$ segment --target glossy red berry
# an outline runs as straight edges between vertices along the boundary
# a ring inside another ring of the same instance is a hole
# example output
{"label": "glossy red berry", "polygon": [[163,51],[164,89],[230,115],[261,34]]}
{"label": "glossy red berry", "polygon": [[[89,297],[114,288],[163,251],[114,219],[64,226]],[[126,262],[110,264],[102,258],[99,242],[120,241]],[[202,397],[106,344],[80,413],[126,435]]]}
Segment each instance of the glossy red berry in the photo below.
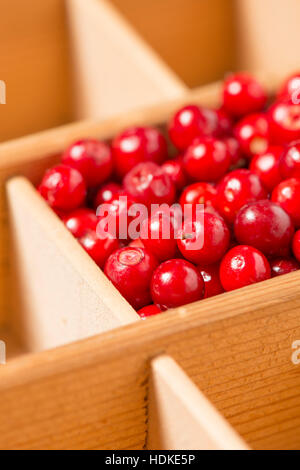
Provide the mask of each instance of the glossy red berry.
{"label": "glossy red berry", "polygon": [[166,261],[166,260],[178,257],[179,252],[178,250],[175,230],[172,217],[162,213],[156,213],[147,219],[142,223],[140,237],[143,244],[159,261]]}
{"label": "glossy red berry", "polygon": [[217,196],[217,191],[215,187],[211,184],[203,182],[195,183],[186,187],[181,196],[179,201],[182,208],[184,210],[185,205],[190,204],[195,205],[200,204],[204,204],[204,206],[213,206],[216,204]]}
{"label": "glossy red berry", "polygon": [[279,169],[279,164],[280,158],[283,152],[283,147],[279,146],[270,146],[267,151],[260,155],[256,155],[251,161],[249,169],[258,175],[265,188],[271,191],[279,184],[282,178]]}
{"label": "glossy red berry", "polygon": [[272,201],[279,204],[291,217],[296,227],[300,227],[300,178],[292,178],[282,182],[277,186],[275,188],[272,194]]}
{"label": "glossy red berry", "polygon": [[300,265],[295,259],[291,258],[276,258],[270,262],[271,267],[272,277],[276,277],[296,271],[300,269]]}
{"label": "glossy red berry", "polygon": [[220,294],[224,292],[224,290],[220,280],[219,272],[220,266],[219,264],[213,264],[208,266],[199,266],[198,268],[201,274],[205,284],[205,293],[204,298],[209,298]]}
{"label": "glossy red berry", "polygon": [[237,139],[231,136],[230,137],[224,138],[223,141],[227,147],[227,149],[231,158],[231,162],[230,167],[237,167],[245,164],[246,161],[241,151],[240,145]]}
{"label": "glossy red berry", "polygon": [[231,135],[233,128],[233,121],[229,114],[222,108],[221,108],[217,110],[216,111],[217,115],[218,123],[216,134],[217,138],[224,138],[230,135]]}
{"label": "glossy red berry", "polygon": [[300,72],[293,74],[287,78],[280,89],[279,93],[278,94],[278,98],[285,101],[290,100],[290,101],[295,103],[296,104],[300,102]]}
{"label": "glossy red berry", "polygon": [[145,307],[144,307],[137,312],[141,318],[143,320],[144,320],[150,317],[155,316],[160,313],[161,313],[161,309],[158,306],[154,305],[149,305]]}
{"label": "glossy red berry", "polygon": [[267,190],[264,188],[260,179],[256,174],[246,169],[242,169],[238,170],[235,170],[227,174],[219,184],[217,188],[218,193],[217,202],[217,209],[227,222],[233,223],[237,213],[240,209],[243,206],[249,202],[267,198]]}
{"label": "glossy red berry", "polygon": [[94,199],[94,206],[96,210],[101,204],[106,203],[110,201],[115,197],[120,195],[122,190],[121,186],[119,184],[115,183],[111,182],[113,183],[108,183],[101,187],[96,194],[95,198]]}
{"label": "glossy red berry", "polygon": [[279,164],[279,169],[282,179],[295,178],[300,178],[300,140],[287,146],[282,152]]}
{"label": "glossy red berry", "polygon": [[105,143],[95,139],[83,139],[72,144],[64,153],[62,157],[62,163],[73,167],[81,173],[88,187],[98,186],[107,180],[111,176],[113,168],[112,155],[110,147]]}
{"label": "glossy red berry", "polygon": [[149,207],[152,204],[161,204],[165,203],[170,205],[175,202],[176,190],[170,176],[163,172],[163,169],[154,163],[147,162],[145,163],[141,163],[135,166],[124,178],[124,188],[127,193],[133,197],[136,201]]}
{"label": "glossy red berry", "polygon": [[269,125],[271,142],[274,144],[283,145],[300,139],[300,105],[295,105],[291,103],[287,102],[278,102],[271,107],[268,112]]}
{"label": "glossy red berry", "polygon": [[293,241],[293,253],[296,259],[300,262],[300,230],[298,230],[295,234]]}
{"label": "glossy red berry", "polygon": [[294,227],[290,216],[277,204],[268,200],[263,200],[252,202],[244,206],[238,213],[235,220],[234,229],[235,236],[238,242],[242,245],[249,245],[254,247],[261,251],[266,255],[279,255],[283,249],[288,248],[292,241],[294,233]]}
{"label": "glossy red berry", "polygon": [[179,231],[178,244],[179,250],[186,259],[196,264],[204,264],[204,265],[216,263],[223,257],[229,247],[230,239],[230,233],[228,228],[223,219],[215,215],[205,212],[204,213],[200,220],[186,220],[181,231]]}
{"label": "glossy red berry", "polygon": [[194,140],[193,145],[190,145],[185,154],[183,160],[185,171],[191,180],[204,181],[208,182],[217,181],[226,173],[231,163],[231,158],[227,147],[223,141],[210,137],[204,137]]}
{"label": "glossy red berry", "polygon": [[88,231],[81,237],[78,240],[81,245],[89,255],[101,269],[103,269],[106,261],[113,252],[119,248],[119,241],[110,234],[107,234],[106,239],[99,238],[95,230]]}
{"label": "glossy red berry", "polygon": [[224,81],[223,98],[223,105],[225,110],[231,115],[238,118],[245,116],[245,115],[261,111],[264,107],[267,100],[267,96],[265,91],[261,84],[254,78],[244,73],[238,73],[230,76]]}
{"label": "glossy red berry", "polygon": [[88,231],[92,230],[96,230],[98,219],[94,211],[86,208],[81,208],[83,209],[78,209],[62,217],[63,222],[71,233],[77,238],[81,237]]}
{"label": "glossy red berry", "polygon": [[241,151],[249,158],[251,158],[257,154],[261,154],[266,152],[269,146],[270,137],[269,136],[269,123],[267,117],[263,114],[254,114],[247,116],[239,122],[235,128],[235,136],[239,143]]}
{"label": "glossy red berry", "polygon": [[182,151],[187,149],[191,145],[195,138],[205,136],[212,136],[217,132],[218,126],[218,117],[216,112],[212,110],[200,107],[196,105],[189,105],[180,109],[172,118],[169,125],[169,132],[170,138],[176,148]]}
{"label": "glossy red berry", "polygon": [[195,266],[184,260],[178,259],[174,259],[165,262],[158,267],[154,273],[151,284],[151,288],[152,298],[155,304],[160,306],[163,311],[169,308],[174,308],[194,302],[202,299],[204,295],[204,281]]}
{"label": "glossy red berry", "polygon": [[168,152],[166,139],[164,137],[157,129],[150,127],[133,127],[126,130],[114,139],[112,146],[114,162],[116,171],[119,177],[122,178],[133,168],[138,164],[144,162],[153,162],[159,164],[161,164],[167,157]]}
{"label": "glossy red berry", "polygon": [[131,237],[129,233],[130,229],[130,223],[135,219],[135,214],[130,213],[132,207],[135,203],[135,200],[130,196],[123,192],[118,195],[113,196],[111,200],[104,204],[100,206],[97,210],[97,214],[99,218],[99,222],[98,229],[101,224],[100,228],[123,240],[126,240]]}
{"label": "glossy red berry", "polygon": [[86,195],[86,186],[83,178],[80,172],[75,169],[65,165],[57,165],[46,172],[38,189],[42,196],[54,210],[63,211],[70,211],[78,208],[84,204]]}
{"label": "glossy red berry", "polygon": [[140,248],[125,247],[114,252],[108,259],[105,266],[105,274],[130,304],[137,310],[151,303],[150,284],[153,273],[158,265],[158,261],[148,250]]}
{"label": "glossy red berry", "polygon": [[177,190],[181,190],[186,186],[187,182],[187,177],[185,173],[182,159],[178,158],[177,159],[171,160],[166,161],[161,167],[162,171],[168,175],[171,179]]}
{"label": "glossy red berry", "polygon": [[271,269],[268,260],[260,251],[253,247],[242,245],[238,245],[229,251],[223,259],[220,268],[220,277],[223,287],[226,291],[230,291],[244,287],[248,285],[263,281],[269,279],[271,276]]}

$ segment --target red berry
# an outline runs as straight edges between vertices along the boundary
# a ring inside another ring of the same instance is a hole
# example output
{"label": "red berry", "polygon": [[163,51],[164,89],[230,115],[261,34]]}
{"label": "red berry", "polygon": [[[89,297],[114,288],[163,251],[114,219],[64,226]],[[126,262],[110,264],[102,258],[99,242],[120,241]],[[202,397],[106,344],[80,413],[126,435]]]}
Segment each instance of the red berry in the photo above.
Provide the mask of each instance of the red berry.
{"label": "red berry", "polygon": [[271,142],[275,144],[281,145],[295,141],[300,139],[300,105],[295,105],[291,103],[287,102],[278,102],[273,105],[269,110],[268,114],[270,134]]}
{"label": "red berry", "polygon": [[246,169],[240,169],[228,173],[219,184],[217,189],[218,193],[217,202],[217,208],[222,216],[230,223],[233,223],[236,215],[240,208],[249,202],[267,198],[267,192],[258,176],[254,173]]}
{"label": "red berry", "polygon": [[220,294],[224,292],[224,290],[220,280],[219,273],[220,268],[219,264],[214,264],[207,266],[199,266],[198,268],[203,278],[205,285],[205,294],[204,298],[209,298]]}
{"label": "red berry", "polygon": [[229,247],[230,239],[230,233],[228,228],[223,219],[215,215],[204,212],[202,220],[186,220],[183,225],[182,229],[179,233],[178,246],[183,256],[188,260],[196,264],[212,264],[218,262],[224,255]]}
{"label": "red berry", "polygon": [[98,237],[96,231],[91,230],[87,232],[82,236],[78,240],[81,245],[89,255],[102,270],[105,264],[105,263],[108,258],[113,252],[119,248],[119,241],[110,234],[107,234],[107,237],[104,239]]}
{"label": "red berry", "polygon": [[231,167],[233,166],[234,167],[239,165],[244,162],[243,156],[241,150],[240,145],[236,138],[232,137],[228,137],[223,140],[223,141],[227,147],[227,149],[231,158]]}
{"label": "red berry", "polygon": [[281,100],[285,100],[285,101],[289,100],[293,102],[295,103],[293,104],[299,104],[300,94],[300,73],[294,73],[294,74],[287,78],[283,84],[278,94],[278,98]]}
{"label": "red berry", "polygon": [[210,205],[214,206],[216,203],[217,195],[217,191],[215,187],[211,184],[207,183],[195,183],[187,187],[186,187],[181,196],[179,201],[183,210],[185,205],[190,204],[195,205],[199,204],[203,204],[206,206]]}
{"label": "red berry", "polygon": [[265,91],[260,83],[250,76],[244,73],[232,74],[224,83],[223,96],[223,101],[224,109],[231,115],[238,118],[253,113],[261,111],[265,106],[267,98]]}
{"label": "red berry", "polygon": [[98,186],[104,182],[111,176],[113,168],[112,156],[110,147],[105,143],[95,139],[83,139],[72,144],[64,153],[62,157],[62,161],[63,163],[72,167],[79,171],[82,175],[88,187]]}
{"label": "red berry", "polygon": [[114,162],[117,174],[121,179],[133,168],[140,163],[149,161],[160,164],[167,158],[168,151],[166,139],[164,137],[157,129],[149,127],[133,127],[126,130],[114,139],[112,146]]}
{"label": "red berry", "polygon": [[292,258],[276,258],[270,262],[271,267],[272,277],[276,277],[296,271],[300,269],[300,266],[298,262]]}
{"label": "red berry", "polygon": [[130,195],[138,202],[150,207],[151,204],[161,204],[165,203],[170,205],[175,202],[176,192],[175,187],[170,178],[159,166],[151,162],[147,162],[145,163],[141,163],[135,166],[124,178],[124,186],[125,190]]}
{"label": "red berry", "polygon": [[218,125],[216,133],[217,137],[222,138],[228,136],[232,133],[233,125],[233,121],[232,119],[226,111],[222,108],[216,110],[218,122]]}
{"label": "red berry", "polygon": [[130,210],[135,203],[135,200],[130,196],[123,192],[118,195],[113,196],[111,200],[98,207],[97,214],[99,218],[99,227],[104,230],[110,233],[116,237],[126,241],[130,237],[129,233],[130,223],[134,220],[135,216],[130,214]]}
{"label": "red berry", "polygon": [[181,159],[177,159],[173,160],[169,160],[164,163],[161,167],[162,171],[168,175],[171,179],[177,190],[181,190],[185,187],[187,183],[187,179],[186,175],[184,171],[183,163]]}
{"label": "red berry", "polygon": [[272,194],[272,201],[279,204],[291,217],[296,227],[300,227],[300,178],[292,178],[282,182],[277,186],[275,188]]}
{"label": "red berry", "polygon": [[220,268],[220,277],[223,288],[227,291],[231,291],[248,285],[266,280],[271,277],[271,268],[265,256],[258,250],[251,246],[239,245],[230,250],[223,259]]}
{"label": "red berry", "polygon": [[172,217],[162,213],[156,213],[142,223],[140,237],[142,242],[149,251],[160,261],[164,261],[172,258],[176,258],[178,254],[177,240],[175,238],[175,232]]}
{"label": "red berry", "polygon": [[130,304],[137,310],[151,303],[150,284],[153,273],[158,266],[158,262],[154,256],[145,249],[139,248],[125,247],[114,252],[108,259],[105,266],[105,274]]}
{"label": "red berry", "polygon": [[98,191],[95,198],[94,199],[94,206],[96,210],[101,204],[111,201],[115,196],[116,196],[120,195],[122,190],[121,186],[116,183],[111,182],[113,183],[108,183],[101,187]]}
{"label": "red berry", "polygon": [[249,169],[253,172],[257,174],[267,190],[272,191],[277,184],[279,184],[282,178],[279,169],[279,161],[283,151],[283,147],[279,146],[270,146],[266,152],[260,155],[256,155],[252,160]]}
{"label": "red berry", "polygon": [[46,172],[38,189],[43,198],[44,198],[53,209],[61,211],[70,211],[80,207],[84,204],[86,195],[86,186],[82,175],[75,169],[65,165],[57,165]]}
{"label": "red berry", "polygon": [[83,208],[82,209],[78,209],[62,217],[63,222],[71,233],[77,238],[83,236],[87,231],[92,230],[96,230],[98,219],[95,213],[91,209]]}
{"label": "red berry", "polygon": [[226,145],[223,141],[210,137],[203,137],[195,140],[185,153],[183,161],[185,170],[191,180],[205,181],[210,182],[219,180],[227,171],[231,163],[231,158]]}
{"label": "red berry", "polygon": [[169,125],[169,132],[170,138],[174,145],[181,151],[186,150],[191,145],[195,138],[205,136],[211,136],[215,134],[218,128],[218,117],[216,112],[209,109],[201,108],[196,105],[189,105],[180,109],[173,117]]}
{"label": "red berry", "polygon": [[282,152],[279,164],[279,169],[282,179],[295,178],[300,178],[300,141],[291,144],[286,148]]}
{"label": "red berry", "polygon": [[300,262],[300,230],[298,230],[295,234],[293,241],[293,252],[296,259]]}
{"label": "red berry", "polygon": [[145,307],[144,307],[137,312],[143,321],[149,317],[154,316],[160,313],[162,313],[161,312],[160,308],[155,305],[149,305]]}
{"label": "red berry", "polygon": [[158,267],[154,273],[151,284],[151,291],[153,300],[156,305],[159,305],[162,310],[165,310],[169,308],[174,308],[194,302],[202,299],[204,294],[204,282],[198,270],[190,263],[184,260],[178,259],[174,259],[165,262]]}
{"label": "red berry", "polygon": [[258,249],[267,255],[279,255],[282,249],[288,248],[293,238],[294,232],[294,227],[290,217],[279,205],[266,199],[260,201],[252,202],[246,205],[240,210],[235,219],[234,230],[235,236],[238,242],[242,245],[250,245]]}
{"label": "red berry", "polygon": [[251,158],[255,155],[265,153],[269,146],[269,125],[268,120],[264,114],[254,114],[247,116],[239,122],[235,128],[235,135],[239,143],[241,151],[249,158]]}

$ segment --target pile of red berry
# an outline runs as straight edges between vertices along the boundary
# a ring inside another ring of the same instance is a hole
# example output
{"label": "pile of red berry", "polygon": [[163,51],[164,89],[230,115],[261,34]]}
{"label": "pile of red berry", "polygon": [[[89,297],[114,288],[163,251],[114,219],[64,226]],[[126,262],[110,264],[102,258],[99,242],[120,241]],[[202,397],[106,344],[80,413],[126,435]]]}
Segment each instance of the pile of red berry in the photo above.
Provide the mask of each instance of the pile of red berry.
{"label": "pile of red berry", "polygon": [[[269,106],[266,93],[262,85],[247,74],[231,75],[223,84],[223,106],[218,110],[206,109],[197,105],[188,105],[178,111],[172,118],[168,126],[169,141],[158,129],[147,127],[136,127],[128,129],[109,143],[88,138],[74,143],[63,154],[62,163],[47,171],[39,187],[41,194],[92,258],[126,299],[144,318],[166,310],[300,269],[300,251],[300,74],[295,74],[284,83],[275,100]],[[129,221],[134,222],[136,203],[149,209],[153,204],[164,205],[140,221],[140,236],[133,239],[126,228],[125,237],[107,230],[105,236],[99,236],[97,228],[103,216],[96,211],[104,207],[109,216],[115,218],[117,228]],[[190,218],[178,219],[176,207],[184,207],[188,204],[195,209],[199,203],[204,205],[204,212],[200,218],[195,217],[192,209]],[[180,206],[172,206],[171,218],[164,209],[178,201]],[[170,232],[168,238],[161,236],[166,226]],[[202,240],[196,250],[195,243]]]}

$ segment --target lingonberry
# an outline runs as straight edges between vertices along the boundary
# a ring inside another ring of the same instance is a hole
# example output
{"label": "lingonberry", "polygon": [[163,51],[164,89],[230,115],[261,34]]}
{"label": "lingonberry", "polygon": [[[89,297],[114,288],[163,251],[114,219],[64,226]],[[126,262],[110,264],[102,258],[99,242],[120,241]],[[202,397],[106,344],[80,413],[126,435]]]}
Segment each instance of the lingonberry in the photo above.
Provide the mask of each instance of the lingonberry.
{"label": "lingonberry", "polygon": [[112,146],[113,155],[116,172],[119,177],[122,178],[135,166],[140,163],[150,161],[159,164],[161,164],[167,157],[168,152],[166,139],[164,137],[157,129],[150,127],[133,127],[126,130],[114,139]]}
{"label": "lingonberry", "polygon": [[150,304],[151,304],[150,284],[153,273],[158,266],[158,262],[154,256],[148,251],[146,249],[130,247],[125,247],[114,252],[108,259],[105,265],[105,274],[130,304],[137,310]]}
{"label": "lingonberry", "polygon": [[241,151],[249,158],[251,158],[255,155],[264,153],[268,148],[270,139],[269,136],[269,125],[267,117],[263,114],[252,114],[244,118],[236,125],[235,130],[235,136],[239,142]]}
{"label": "lingonberry", "polygon": [[145,307],[144,307],[137,312],[141,318],[143,320],[161,313],[161,309],[158,306],[154,305],[149,305]]}
{"label": "lingonberry", "polygon": [[186,259],[196,264],[212,264],[218,262],[224,255],[229,247],[230,239],[230,233],[228,228],[223,219],[215,215],[205,212],[199,220],[185,220],[182,229],[179,233],[177,242],[180,251]]}
{"label": "lingonberry", "polygon": [[217,113],[212,110],[200,107],[196,105],[189,105],[182,108],[174,115],[169,124],[169,136],[175,147],[181,151],[186,150],[191,145],[195,138],[205,136],[212,136],[217,132],[218,126],[218,120]]}
{"label": "lingonberry", "polygon": [[297,228],[300,227],[300,178],[292,178],[287,180],[283,181],[278,185],[274,188],[272,195],[272,201],[277,203],[289,214]]}
{"label": "lingonberry", "polygon": [[106,238],[99,238],[95,230],[89,230],[81,237],[77,239],[81,245],[89,255],[102,270],[108,258],[113,252],[119,248],[119,241],[112,235],[108,233]]}
{"label": "lingonberry", "polygon": [[150,162],[145,162],[137,165],[124,177],[124,190],[130,195],[139,203],[143,204],[149,207],[152,204],[161,204],[165,203],[170,205],[175,202],[176,190],[174,185],[169,175],[166,174],[157,164]]}
{"label": "lingonberry", "polygon": [[296,259],[300,262],[300,230],[298,230],[295,234],[293,241],[293,253]]}
{"label": "lingonberry", "polygon": [[170,160],[166,161],[161,167],[162,171],[168,175],[169,175],[171,179],[177,190],[181,190],[186,186],[187,182],[187,177],[184,171],[184,169],[183,162],[181,158],[176,158],[178,159]]}
{"label": "lingonberry", "polygon": [[260,155],[256,155],[252,160],[250,164],[249,169],[253,172],[257,174],[267,190],[271,191],[279,184],[282,179],[279,169],[279,164],[280,158],[283,152],[283,147],[279,146],[270,146],[267,151]]}
{"label": "lingonberry", "polygon": [[300,105],[294,105],[293,103],[285,102],[277,102],[269,109],[268,114],[270,134],[270,139],[273,144],[283,145],[300,139]]}
{"label": "lingonberry", "polygon": [[234,225],[234,231],[237,241],[242,245],[250,245],[260,250],[266,255],[278,255],[283,248],[288,248],[292,241],[294,233],[294,227],[290,216],[277,204],[268,200],[263,200],[252,202],[244,206],[237,214]]}
{"label": "lingonberry", "polygon": [[233,125],[233,121],[231,117],[229,115],[223,108],[218,108],[220,109],[216,110],[218,123],[216,134],[217,138],[224,138],[228,136],[232,133]]}
{"label": "lingonberry", "polygon": [[62,157],[62,163],[66,164],[78,170],[82,175],[88,187],[92,187],[97,186],[108,180],[112,173],[113,167],[112,155],[110,147],[105,143],[95,139],[84,139],[74,143],[68,148],[67,148]]}
{"label": "lingonberry", "polygon": [[220,278],[223,288],[227,291],[231,291],[248,285],[266,280],[271,278],[271,269],[268,261],[262,252],[253,247],[244,245],[238,245],[229,251],[222,260],[220,268]]}
{"label": "lingonberry", "polygon": [[176,236],[174,225],[172,218],[165,213],[160,213],[158,212],[147,219],[142,223],[140,237],[143,244],[159,261],[164,261],[172,258],[176,258],[179,252],[178,251]]}
{"label": "lingonberry", "polygon": [[170,308],[174,308],[197,301],[202,299],[204,295],[204,281],[197,268],[187,261],[180,259],[174,259],[162,263],[156,270],[153,275],[151,283],[151,288],[152,298],[155,304],[159,306],[163,310]]}
{"label": "lingonberry", "polygon": [[71,233],[77,238],[83,236],[87,231],[92,230],[96,230],[98,219],[94,211],[86,208],[81,208],[83,209],[78,209],[62,217],[63,222]]}
{"label": "lingonberry", "polygon": [[259,112],[264,108],[267,98],[265,90],[259,82],[252,77],[244,73],[230,75],[224,82],[223,95],[223,105],[225,110],[232,116],[239,118],[251,113]]}
{"label": "lingonberry", "polygon": [[198,268],[201,274],[205,284],[205,293],[204,298],[209,298],[220,294],[224,292],[223,287],[221,283],[219,274],[220,266],[219,264],[212,264],[214,265],[203,266],[199,266]]}
{"label": "lingonberry", "polygon": [[183,159],[184,167],[187,174],[191,180],[204,181],[210,182],[219,180],[227,171],[231,163],[231,158],[226,145],[223,141],[210,137],[196,138],[193,143],[189,147],[186,152]]}
{"label": "lingonberry", "polygon": [[299,73],[295,73],[286,79],[279,91],[278,95],[278,99],[286,101],[289,100],[295,104],[299,104],[300,100],[300,73],[298,72]]}
{"label": "lingonberry", "polygon": [[238,169],[240,170],[235,170],[227,174],[219,184],[217,188],[218,193],[217,200],[217,209],[227,222],[233,223],[236,215],[242,206],[249,202],[267,198],[268,194],[259,177],[254,173],[246,169]]}
{"label": "lingonberry", "polygon": [[300,265],[295,259],[291,258],[276,258],[270,262],[271,268],[272,277],[276,277],[296,271],[300,269]]}
{"label": "lingonberry", "polygon": [[191,204],[192,205],[202,204],[205,206],[213,206],[216,204],[217,196],[217,191],[215,187],[211,184],[203,182],[198,182],[200,183],[195,183],[186,187],[181,196],[179,201],[182,208],[184,210],[185,205]]}
{"label": "lingonberry", "polygon": [[86,186],[83,177],[79,171],[66,165],[57,165],[46,172],[38,189],[43,198],[44,198],[53,209],[60,211],[70,211],[78,208],[84,204],[86,195]]}
{"label": "lingonberry", "polygon": [[116,183],[112,182],[106,184],[100,188],[97,192],[95,197],[94,198],[94,206],[96,210],[101,204],[111,201],[113,197],[120,195],[122,190],[121,186]]}
{"label": "lingonberry", "polygon": [[300,140],[287,146],[282,153],[279,164],[279,169],[282,179],[296,178],[300,178]]}
{"label": "lingonberry", "polygon": [[224,138],[223,141],[227,147],[229,154],[231,158],[231,162],[230,167],[236,167],[244,165],[246,161],[243,157],[241,150],[240,145],[237,139],[231,136],[230,137]]}

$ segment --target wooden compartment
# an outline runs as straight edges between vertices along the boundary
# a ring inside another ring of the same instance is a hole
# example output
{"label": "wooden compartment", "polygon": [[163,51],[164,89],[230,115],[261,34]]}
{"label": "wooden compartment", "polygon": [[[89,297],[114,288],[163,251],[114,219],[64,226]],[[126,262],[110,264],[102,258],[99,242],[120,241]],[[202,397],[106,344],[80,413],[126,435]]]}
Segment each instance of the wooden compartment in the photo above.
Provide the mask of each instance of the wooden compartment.
{"label": "wooden compartment", "polygon": [[[105,122],[88,121],[56,129],[0,145],[1,223],[0,237],[1,323],[0,339],[7,340],[8,364],[0,369],[0,449],[186,449],[201,448],[224,449],[300,449],[300,437],[296,431],[300,420],[300,368],[292,362],[293,344],[300,339],[300,278],[298,272],[177,309],[143,322],[107,281],[99,270],[70,235],[34,189],[44,170],[59,159],[58,155],[73,139],[88,136],[109,139],[126,126],[136,124],[163,125],[174,110],[183,103],[193,102],[216,107],[220,101],[220,83],[192,92],[180,100],[129,113]],[[268,77],[265,81],[271,91],[275,85]]]}

